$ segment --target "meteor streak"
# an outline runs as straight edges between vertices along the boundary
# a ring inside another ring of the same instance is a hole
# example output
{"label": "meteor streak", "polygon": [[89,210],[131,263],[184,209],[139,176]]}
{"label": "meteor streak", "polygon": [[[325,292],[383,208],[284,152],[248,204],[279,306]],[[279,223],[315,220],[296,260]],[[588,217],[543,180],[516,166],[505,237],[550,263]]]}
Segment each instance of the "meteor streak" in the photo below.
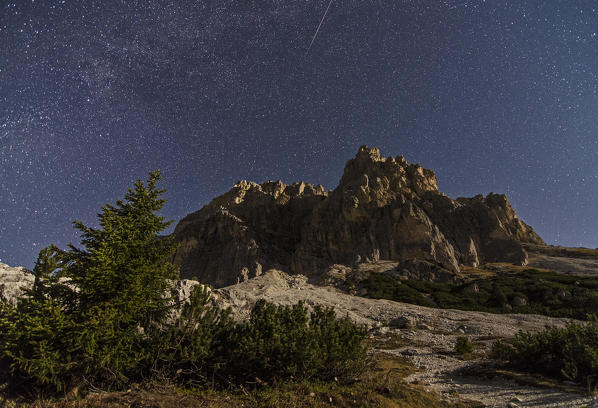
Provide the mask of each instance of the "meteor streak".
{"label": "meteor streak", "polygon": [[333,0],[330,0],[323,16],[316,30],[310,43],[307,52],[306,50],[306,55],[308,54],[316,38],[321,27],[328,12]]}

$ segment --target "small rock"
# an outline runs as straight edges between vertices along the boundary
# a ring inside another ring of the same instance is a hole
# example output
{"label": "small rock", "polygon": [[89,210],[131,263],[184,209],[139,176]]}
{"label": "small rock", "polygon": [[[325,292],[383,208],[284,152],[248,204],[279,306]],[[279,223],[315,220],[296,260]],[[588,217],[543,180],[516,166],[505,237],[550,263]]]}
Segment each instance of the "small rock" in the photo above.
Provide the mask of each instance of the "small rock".
{"label": "small rock", "polygon": [[517,307],[526,306],[528,303],[527,299],[521,296],[514,296],[511,303],[512,303],[513,306]]}
{"label": "small rock", "polygon": [[392,328],[405,329],[413,329],[416,325],[414,319],[411,318],[407,316],[401,316],[396,318],[389,321],[388,326]]}
{"label": "small rock", "polygon": [[510,402],[507,404],[507,408],[519,408],[519,405],[513,402]]}
{"label": "small rock", "polygon": [[425,330],[430,331],[434,329],[429,325],[425,323],[421,322],[417,324],[417,328],[421,330]]}
{"label": "small rock", "polygon": [[477,283],[473,283],[464,288],[464,292],[469,293],[479,293],[479,285],[478,287]]}
{"label": "small rock", "polygon": [[571,297],[571,293],[569,291],[565,290],[561,290],[557,293],[557,297],[560,299],[565,299]]}
{"label": "small rock", "polygon": [[408,349],[403,350],[399,353],[402,355],[409,356],[413,356],[418,354],[418,351],[415,349],[408,348]]}

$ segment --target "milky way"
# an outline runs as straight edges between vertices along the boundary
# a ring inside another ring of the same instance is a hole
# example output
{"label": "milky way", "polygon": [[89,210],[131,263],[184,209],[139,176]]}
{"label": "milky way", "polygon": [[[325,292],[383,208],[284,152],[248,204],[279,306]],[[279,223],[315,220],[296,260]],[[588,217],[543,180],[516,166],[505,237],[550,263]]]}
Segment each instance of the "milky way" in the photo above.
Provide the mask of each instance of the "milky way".
{"label": "milky way", "polygon": [[[161,167],[169,201],[163,214],[175,220],[197,209],[241,179],[294,181],[303,180],[335,188],[345,163],[363,143],[380,147],[384,155],[400,154],[437,172],[440,189],[453,197],[493,192],[506,193],[519,214],[550,244],[598,246],[598,220],[595,214],[598,193],[598,13],[594,1],[489,1],[325,0],[113,1],[26,0],[0,4],[0,262],[31,267],[40,248],[52,243],[62,246],[80,240],[70,225],[74,218],[92,225],[101,204],[119,199],[134,180]],[[310,49],[310,43],[329,3],[327,15]]]}

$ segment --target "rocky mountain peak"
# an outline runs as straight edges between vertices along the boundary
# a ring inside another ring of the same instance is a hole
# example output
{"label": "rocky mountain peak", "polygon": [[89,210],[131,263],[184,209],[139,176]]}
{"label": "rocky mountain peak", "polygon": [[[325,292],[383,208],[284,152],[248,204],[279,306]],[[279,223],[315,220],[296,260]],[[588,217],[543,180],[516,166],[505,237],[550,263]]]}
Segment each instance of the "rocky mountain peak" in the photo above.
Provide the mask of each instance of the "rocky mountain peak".
{"label": "rocky mountain peak", "polygon": [[258,208],[286,206],[291,201],[299,201],[308,200],[319,197],[326,197],[329,192],[321,185],[314,185],[304,182],[297,182],[287,185],[280,180],[274,181],[270,180],[260,184],[250,181],[240,180],[227,193],[215,198],[202,209],[183,218],[176,227],[175,234],[183,230],[189,225],[206,217],[211,217],[217,212],[235,215],[243,219],[253,217],[252,213]]}
{"label": "rocky mountain peak", "polygon": [[322,187],[300,182],[287,185],[280,181],[268,181],[261,184],[241,180],[228,192],[217,198],[200,210],[184,218],[175,229],[175,237],[181,244],[173,261],[180,266],[183,277],[198,276],[201,281],[218,286],[231,284],[273,268],[314,277],[334,264],[350,265],[361,262],[394,261],[408,269],[411,276],[423,267],[426,276],[450,276],[460,271],[460,265],[476,266],[484,262],[499,261],[525,264],[527,257],[523,243],[543,244],[541,238],[528,226],[519,219],[505,195],[498,194],[453,200],[439,191],[434,171],[409,163],[402,156],[384,157],[377,148],[361,146],[355,157],[347,162],[339,185],[330,193]]}
{"label": "rocky mountain peak", "polygon": [[428,192],[438,192],[437,180],[433,171],[416,164],[408,164],[403,155],[396,158],[382,156],[377,148],[361,146],[355,158],[347,161],[342,178],[334,192],[338,196],[344,196],[343,201],[350,207],[357,207],[361,204],[371,203],[377,206],[385,206],[402,195],[411,199],[419,197]]}

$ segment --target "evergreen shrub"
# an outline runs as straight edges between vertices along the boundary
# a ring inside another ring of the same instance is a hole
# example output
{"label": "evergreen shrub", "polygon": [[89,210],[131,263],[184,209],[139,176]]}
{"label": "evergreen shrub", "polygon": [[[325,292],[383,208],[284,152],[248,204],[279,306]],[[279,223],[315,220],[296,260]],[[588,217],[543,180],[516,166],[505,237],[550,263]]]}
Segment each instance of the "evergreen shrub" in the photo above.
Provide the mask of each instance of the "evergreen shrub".
{"label": "evergreen shrub", "polygon": [[293,378],[298,380],[314,377],[325,380],[336,378],[349,379],[355,376],[364,368],[365,354],[362,344],[367,332],[365,328],[356,325],[347,318],[336,319],[334,309],[315,306],[311,314],[302,303],[291,306],[276,306],[260,299],[256,304],[247,323],[238,324],[226,340],[226,350],[227,372],[235,382],[256,380],[271,381],[276,379]]}
{"label": "evergreen shrub", "polygon": [[548,328],[540,333],[519,332],[512,343],[497,341],[493,346],[493,352],[495,357],[509,362],[513,367],[530,372],[534,372],[558,379],[573,381],[593,389],[598,379],[598,317],[590,316],[587,323],[580,323],[572,322],[564,328]]}
{"label": "evergreen shrub", "polygon": [[464,336],[459,336],[461,337],[457,337],[455,347],[455,352],[459,355],[463,356],[473,352],[474,348],[474,346],[470,339]]}

